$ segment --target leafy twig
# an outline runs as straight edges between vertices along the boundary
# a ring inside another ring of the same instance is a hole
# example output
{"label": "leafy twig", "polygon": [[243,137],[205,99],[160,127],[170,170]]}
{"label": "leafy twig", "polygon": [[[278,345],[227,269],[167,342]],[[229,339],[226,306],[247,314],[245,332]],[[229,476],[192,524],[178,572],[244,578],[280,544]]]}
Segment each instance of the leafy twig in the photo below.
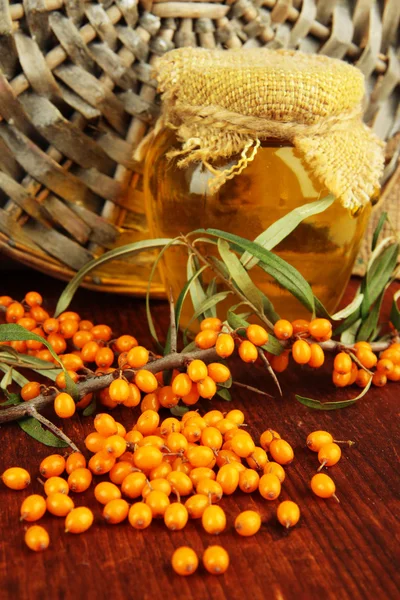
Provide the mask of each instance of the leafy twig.
{"label": "leafy twig", "polygon": [[78,448],[70,438],[60,429],[53,423],[37,411],[36,406],[28,405],[26,415],[34,418],[51,431],[55,435],[66,443],[76,452],[80,452]]}

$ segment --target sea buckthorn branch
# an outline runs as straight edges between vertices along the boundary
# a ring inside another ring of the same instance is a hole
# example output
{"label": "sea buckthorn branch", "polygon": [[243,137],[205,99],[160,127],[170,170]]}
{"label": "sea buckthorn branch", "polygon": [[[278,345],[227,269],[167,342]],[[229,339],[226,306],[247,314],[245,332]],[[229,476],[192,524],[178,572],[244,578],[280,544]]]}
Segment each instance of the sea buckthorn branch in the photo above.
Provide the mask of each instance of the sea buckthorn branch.
{"label": "sea buckthorn branch", "polygon": [[80,452],[79,448],[75,444],[64,432],[48,419],[41,414],[33,404],[31,401],[27,407],[27,412],[26,416],[33,417],[42,424],[59,438],[63,440],[66,443],[76,452]]}

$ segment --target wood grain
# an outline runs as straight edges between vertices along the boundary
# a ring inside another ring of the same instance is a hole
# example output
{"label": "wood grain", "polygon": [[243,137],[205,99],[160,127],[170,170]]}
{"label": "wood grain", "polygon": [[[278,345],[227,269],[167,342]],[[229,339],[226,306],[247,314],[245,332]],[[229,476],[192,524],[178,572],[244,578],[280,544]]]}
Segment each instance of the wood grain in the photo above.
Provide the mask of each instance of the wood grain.
{"label": "wood grain", "polygon": [[[52,452],[24,435],[15,423],[1,428],[0,472],[13,465],[24,466],[31,472],[33,483],[25,492],[11,492],[0,484],[0,564],[1,598],[29,599],[42,597],[72,599],[80,598],[189,599],[242,600],[246,597],[256,600],[271,598],[278,600],[398,598],[400,592],[398,528],[400,479],[398,446],[399,432],[399,384],[391,384],[382,389],[374,389],[354,407],[339,412],[323,413],[309,410],[296,402],[294,392],[324,399],[344,399],[354,391],[333,391],[328,370],[315,373],[292,366],[281,378],[284,398],[268,399],[235,388],[233,403],[213,402],[213,406],[226,410],[233,406],[244,409],[251,434],[258,436],[267,426],[276,429],[295,447],[295,460],[288,469],[281,498],[295,500],[301,507],[302,517],[298,526],[287,534],[275,520],[276,502],[268,503],[257,494],[247,495],[238,493],[221,501],[228,517],[228,529],[217,538],[205,534],[194,520],[181,532],[168,532],[162,523],[157,522],[144,532],[134,531],[127,523],[109,527],[102,521],[100,508],[89,493],[73,496],[77,505],[89,505],[95,512],[95,525],[86,534],[75,536],[63,534],[63,519],[46,516],[42,520],[51,537],[51,547],[43,554],[32,554],[23,544],[24,525],[18,522],[19,503],[30,493],[42,491],[36,479],[40,460]],[[115,333],[133,333],[143,344],[150,344],[143,301],[79,290],[72,307],[96,323],[105,322],[111,325]],[[344,450],[341,462],[331,469],[341,503],[316,499],[309,490],[309,481],[316,469],[317,457],[305,448],[305,436],[314,429],[327,429],[340,439],[354,439],[357,443],[354,448]],[[170,556],[179,545],[190,545],[201,555],[207,546],[218,542],[229,551],[231,564],[227,573],[219,578],[207,575],[202,568],[190,578],[180,578],[171,571]],[[49,307],[53,309],[63,284],[28,270],[24,273],[2,273],[1,292],[20,299],[30,289],[37,289],[45,295]],[[259,533],[251,538],[241,538],[233,531],[232,523],[239,510],[255,508],[261,512],[264,523]],[[239,367],[235,369],[236,378],[274,393],[273,386],[261,367]],[[92,428],[92,419],[79,416],[64,423],[65,431],[79,445]],[[168,306],[161,302],[154,302],[154,318],[161,336],[167,326]],[[138,413],[125,410],[112,413],[129,427]],[[347,293],[348,299],[358,282],[353,281]],[[387,297],[384,307],[387,315],[390,301]]]}

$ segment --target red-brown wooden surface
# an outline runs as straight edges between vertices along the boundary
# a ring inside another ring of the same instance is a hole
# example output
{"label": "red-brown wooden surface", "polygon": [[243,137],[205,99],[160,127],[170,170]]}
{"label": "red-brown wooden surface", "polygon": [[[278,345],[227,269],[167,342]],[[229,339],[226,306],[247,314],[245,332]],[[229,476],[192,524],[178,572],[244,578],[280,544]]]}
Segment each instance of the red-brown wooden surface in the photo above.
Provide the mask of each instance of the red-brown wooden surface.
{"label": "red-brown wooden surface", "polygon": [[[217,538],[204,533],[198,521],[191,521],[182,532],[169,532],[160,521],[143,532],[137,532],[126,523],[115,526],[106,525],[91,491],[74,497],[76,505],[88,505],[94,510],[95,524],[87,533],[76,536],[63,533],[63,520],[47,515],[41,521],[51,535],[51,546],[45,553],[34,554],[25,547],[23,540],[25,525],[18,521],[19,504],[29,493],[41,493],[41,485],[36,480],[39,462],[52,451],[32,440],[14,424],[1,426],[0,470],[17,465],[27,468],[32,476],[33,484],[25,491],[13,492],[0,485],[0,598],[61,598],[66,600],[79,598],[186,599],[295,599],[400,598],[399,552],[399,406],[400,384],[391,384],[382,389],[374,389],[354,407],[338,412],[315,412],[295,402],[294,392],[324,399],[341,399],[357,394],[356,390],[334,391],[327,369],[315,373],[293,366],[281,377],[284,393],[283,398],[270,399],[235,389],[232,403],[214,402],[213,406],[226,410],[234,406],[244,410],[251,434],[257,436],[268,427],[278,430],[295,448],[295,461],[288,467],[281,498],[295,500],[303,512],[298,526],[287,533],[275,520],[276,502],[266,502],[256,493],[249,496],[240,492],[221,501],[229,519],[226,531]],[[143,301],[79,290],[72,306],[85,318],[110,324],[116,334],[132,333],[144,344],[150,344]],[[343,450],[343,459],[329,471],[336,483],[340,503],[318,499],[310,492],[309,482],[318,465],[316,455],[305,448],[306,435],[314,429],[328,429],[336,438],[357,440],[356,447]],[[200,555],[209,544],[222,544],[229,552],[231,563],[227,573],[219,577],[208,575],[201,566],[195,575],[185,578],[175,576],[169,564],[174,549],[183,544],[193,547]],[[52,309],[64,284],[32,272],[16,273],[2,273],[0,292],[20,299],[29,288],[41,291]],[[261,512],[264,523],[258,535],[242,539],[232,528],[233,520],[240,510],[255,508]],[[67,433],[82,449],[84,436],[92,430],[92,418],[77,416],[63,424]],[[274,393],[274,388],[262,368],[250,366],[234,374],[236,378]],[[158,330],[166,331],[169,307],[159,301],[153,311]],[[125,409],[112,413],[129,428],[138,413]],[[347,298],[356,287],[354,281],[348,290]]]}

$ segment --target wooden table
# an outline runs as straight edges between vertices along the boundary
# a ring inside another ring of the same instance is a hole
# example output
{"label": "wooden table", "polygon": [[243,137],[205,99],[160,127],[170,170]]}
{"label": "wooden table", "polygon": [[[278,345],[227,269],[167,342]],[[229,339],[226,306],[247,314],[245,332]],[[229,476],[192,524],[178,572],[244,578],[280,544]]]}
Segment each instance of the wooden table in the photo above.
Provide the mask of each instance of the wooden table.
{"label": "wooden table", "polygon": [[[19,503],[30,493],[40,493],[42,488],[36,480],[39,462],[51,451],[21,432],[16,423],[1,427],[0,472],[13,465],[23,466],[31,472],[34,483],[24,492],[13,492],[0,485],[0,598],[60,598],[64,600],[82,598],[111,599],[224,599],[321,599],[400,598],[399,551],[399,399],[400,385],[392,383],[384,388],[374,389],[354,407],[335,412],[312,411],[296,402],[294,393],[329,399],[343,399],[356,393],[352,390],[333,391],[328,369],[314,373],[293,366],[281,379],[285,396],[272,399],[235,389],[232,405],[218,400],[212,405],[224,411],[233,406],[244,410],[251,433],[256,436],[269,427],[279,431],[295,448],[295,461],[289,466],[281,498],[297,501],[303,513],[299,525],[288,533],[275,521],[276,502],[263,501],[258,493],[248,496],[240,492],[221,501],[229,519],[226,531],[217,538],[204,534],[198,521],[191,521],[182,532],[168,532],[162,522],[156,522],[147,530],[138,533],[127,524],[108,526],[102,521],[100,507],[90,493],[75,496],[76,505],[88,505],[95,511],[95,524],[86,534],[75,536],[63,533],[63,519],[47,516],[41,520],[51,535],[51,546],[45,553],[33,554],[23,543],[24,525],[18,522]],[[79,290],[72,306],[85,318],[110,324],[116,334],[132,332],[143,344],[150,344],[143,301]],[[309,489],[309,482],[317,467],[317,456],[305,448],[306,435],[316,429],[328,429],[336,438],[357,440],[356,447],[343,449],[343,459],[330,472],[336,482],[340,505],[332,499],[326,501],[316,498]],[[207,546],[215,543],[223,545],[229,552],[231,563],[227,573],[220,577],[207,575],[201,567],[196,574],[187,578],[178,577],[171,570],[170,559],[175,547],[188,544],[200,555]],[[64,284],[32,272],[2,275],[1,292],[20,299],[29,288],[41,291],[52,309]],[[252,538],[242,538],[232,529],[233,520],[240,511],[252,508],[261,511],[264,523],[259,533]],[[92,430],[92,418],[77,416],[64,424],[66,433],[83,448],[83,437]],[[274,393],[273,385],[260,367],[249,367],[236,374],[236,378]],[[165,332],[169,309],[163,302],[154,303],[154,315],[158,329]],[[125,409],[112,413],[129,427],[138,413]],[[348,289],[348,298],[355,285]]]}

